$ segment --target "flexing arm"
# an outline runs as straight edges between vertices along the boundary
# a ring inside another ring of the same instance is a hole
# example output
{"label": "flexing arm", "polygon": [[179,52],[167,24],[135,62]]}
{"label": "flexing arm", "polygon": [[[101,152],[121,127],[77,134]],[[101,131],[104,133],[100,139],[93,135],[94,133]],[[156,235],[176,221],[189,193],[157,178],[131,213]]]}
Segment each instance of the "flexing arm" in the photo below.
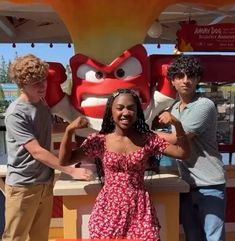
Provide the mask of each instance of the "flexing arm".
{"label": "flexing arm", "polygon": [[79,179],[87,179],[87,175],[88,174],[84,175],[85,170],[77,168],[71,167],[64,167],[59,164],[58,158],[46,149],[41,146],[33,133],[34,133],[32,123],[27,120],[29,119],[23,113],[19,114],[14,113],[7,116],[5,120],[6,120],[7,131],[9,132],[9,135],[13,136],[16,141],[18,145],[22,145],[32,156],[36,160],[41,162],[47,166],[52,167],[50,168],[56,169],[70,175],[74,178]]}
{"label": "flexing arm", "polygon": [[[203,98],[198,101],[196,108],[198,110],[196,114],[194,113],[193,115],[193,113],[187,117],[187,126],[186,124],[184,125],[187,130],[186,137],[190,140],[196,137],[197,136],[199,136],[212,126],[214,126],[217,119],[217,111],[215,105],[211,100],[204,98]],[[175,144],[177,140],[176,136],[176,132],[172,132],[172,135],[165,135],[164,133],[158,134],[163,137],[169,142],[173,144]],[[170,113],[164,112],[163,115],[159,115],[160,121],[164,122],[166,117]]]}
{"label": "flexing arm", "polygon": [[190,155],[190,145],[188,137],[185,132],[180,121],[173,116],[173,115],[168,112],[163,112],[159,117],[159,123],[174,125],[176,131],[173,133],[168,133],[158,132],[158,135],[163,138],[171,144],[165,149],[163,154],[176,158],[181,159],[187,159]]}
{"label": "flexing arm", "polygon": [[86,158],[86,156],[82,149],[78,147],[76,150],[72,150],[72,138],[76,129],[80,129],[88,127],[88,122],[86,118],[82,117],[79,117],[76,119],[67,126],[61,142],[59,153],[59,160],[60,164],[64,166],[73,164],[79,162],[76,160],[81,160]]}

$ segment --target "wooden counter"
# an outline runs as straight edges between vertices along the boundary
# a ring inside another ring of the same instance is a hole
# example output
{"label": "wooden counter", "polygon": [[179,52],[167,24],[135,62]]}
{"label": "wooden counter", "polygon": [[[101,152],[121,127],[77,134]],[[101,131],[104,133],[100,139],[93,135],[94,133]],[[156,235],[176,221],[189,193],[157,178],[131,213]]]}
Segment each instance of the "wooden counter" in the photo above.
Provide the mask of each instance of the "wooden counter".
{"label": "wooden counter", "polygon": [[[86,181],[71,180],[68,176],[62,174],[59,180],[55,182],[54,195],[63,196],[63,216],[64,238],[88,238],[88,221],[97,195],[101,188],[101,187],[97,180],[88,182]],[[155,175],[151,177],[146,177],[145,183],[147,188],[151,195],[152,200],[157,210],[159,220],[162,227],[160,233],[162,241],[179,241],[179,192],[189,192],[189,186],[182,180],[178,176],[169,174],[161,174],[159,175]]]}
{"label": "wooden counter", "polygon": [[0,165],[0,177],[5,177],[6,176],[7,166],[8,165]]}

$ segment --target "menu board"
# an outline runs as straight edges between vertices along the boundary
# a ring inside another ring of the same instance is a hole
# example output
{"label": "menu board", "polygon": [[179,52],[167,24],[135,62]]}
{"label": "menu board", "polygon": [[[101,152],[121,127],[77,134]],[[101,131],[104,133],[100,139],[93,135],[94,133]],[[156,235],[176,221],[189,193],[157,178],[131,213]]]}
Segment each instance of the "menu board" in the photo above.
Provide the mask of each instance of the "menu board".
{"label": "menu board", "polygon": [[235,51],[235,23],[221,23],[209,25],[199,25],[194,21],[190,21],[188,22],[184,22],[180,23],[181,28],[176,32],[177,38],[177,49],[182,52],[187,51]]}

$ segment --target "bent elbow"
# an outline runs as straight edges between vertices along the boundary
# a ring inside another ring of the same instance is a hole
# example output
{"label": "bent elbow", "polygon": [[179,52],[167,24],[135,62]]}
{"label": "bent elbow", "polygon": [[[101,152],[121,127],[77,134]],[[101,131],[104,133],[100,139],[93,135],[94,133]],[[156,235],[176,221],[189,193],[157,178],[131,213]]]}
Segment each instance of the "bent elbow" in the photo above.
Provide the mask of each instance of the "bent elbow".
{"label": "bent elbow", "polygon": [[30,152],[30,153],[33,158],[34,159],[40,161],[42,160],[44,155],[45,151],[44,149],[40,147],[41,148],[33,148]]}
{"label": "bent elbow", "polygon": [[185,160],[189,159],[191,154],[191,150],[186,150],[188,151],[184,151],[181,156],[180,159]]}
{"label": "bent elbow", "polygon": [[67,164],[63,162],[59,161],[59,164],[62,166],[67,166]]}
{"label": "bent elbow", "polygon": [[59,157],[59,164],[62,166],[66,166],[70,165],[69,160],[65,159],[67,160],[63,159],[60,159]]}

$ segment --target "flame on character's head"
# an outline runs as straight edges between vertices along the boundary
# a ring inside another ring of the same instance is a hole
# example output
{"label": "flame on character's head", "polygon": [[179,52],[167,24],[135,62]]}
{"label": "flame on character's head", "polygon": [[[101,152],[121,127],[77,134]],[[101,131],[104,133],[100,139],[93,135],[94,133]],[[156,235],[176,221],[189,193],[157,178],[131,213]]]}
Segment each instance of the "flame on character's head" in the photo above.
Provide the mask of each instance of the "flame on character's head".
{"label": "flame on character's head", "polygon": [[90,0],[70,0],[68,1],[48,0],[56,10],[64,21],[71,35],[75,49],[75,53],[83,54],[91,58],[104,64],[110,64],[116,57],[121,55],[126,50],[138,44],[143,43],[148,29],[163,9],[159,3],[159,1],[153,0],[147,0],[147,4],[145,0],[102,0],[98,1]]}

